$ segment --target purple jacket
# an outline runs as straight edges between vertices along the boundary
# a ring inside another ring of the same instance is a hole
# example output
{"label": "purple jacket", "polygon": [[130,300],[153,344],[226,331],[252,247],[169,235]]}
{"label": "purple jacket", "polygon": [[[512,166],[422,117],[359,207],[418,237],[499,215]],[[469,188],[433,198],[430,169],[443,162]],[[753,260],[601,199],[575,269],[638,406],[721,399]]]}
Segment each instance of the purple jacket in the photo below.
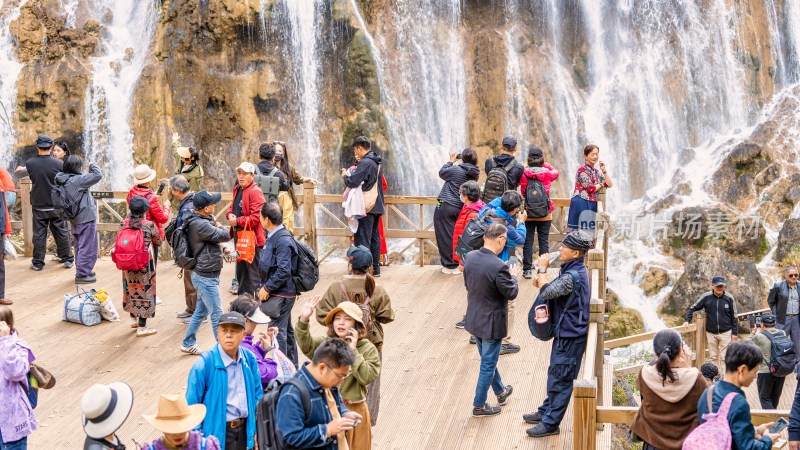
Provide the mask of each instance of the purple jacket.
{"label": "purple jacket", "polygon": [[34,414],[26,393],[20,384],[20,380],[28,385],[27,375],[29,371],[30,363],[35,359],[27,343],[22,339],[18,337],[16,331],[8,336],[0,337],[0,406],[0,431],[4,443],[16,441],[27,436],[37,429],[37,425]]}
{"label": "purple jacket", "polygon": [[[197,431],[192,431],[186,446],[181,448],[188,450],[201,450],[201,441],[203,434]],[[206,443],[205,450],[220,450],[220,446],[219,442],[215,436],[208,436],[206,439]],[[153,441],[151,445],[145,448],[145,450],[155,449],[156,450],[167,450],[171,449],[164,444],[161,438],[157,439],[158,440]]]}
{"label": "purple jacket", "polygon": [[265,360],[265,354],[258,345],[257,343],[253,344],[253,335],[247,335],[241,343],[239,347],[249,350],[256,358],[261,379],[262,385],[265,389],[271,380],[277,377],[277,363],[270,358]]}

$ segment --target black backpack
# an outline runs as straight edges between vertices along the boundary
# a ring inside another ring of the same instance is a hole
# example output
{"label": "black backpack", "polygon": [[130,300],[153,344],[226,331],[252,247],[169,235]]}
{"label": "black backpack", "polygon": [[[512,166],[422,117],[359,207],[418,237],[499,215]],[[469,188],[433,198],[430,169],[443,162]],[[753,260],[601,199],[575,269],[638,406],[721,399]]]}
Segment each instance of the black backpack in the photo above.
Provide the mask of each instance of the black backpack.
{"label": "black backpack", "polygon": [[509,183],[508,174],[515,165],[517,161],[513,159],[504,166],[499,166],[493,158],[492,160],[492,167],[487,174],[487,178],[484,185],[482,196],[482,199],[486,204],[500,196],[509,189]]}
{"label": "black backpack", "polygon": [[525,177],[529,180],[526,188],[525,203],[525,207],[528,218],[537,219],[546,217],[550,212],[550,199],[545,188],[543,183],[539,179],[535,177]]}
{"label": "black backpack", "polygon": [[258,450],[283,450],[289,448],[284,441],[283,434],[277,427],[276,423],[277,419],[276,408],[282,390],[285,386],[290,385],[295,386],[300,392],[305,419],[308,420],[311,409],[311,402],[309,389],[303,381],[293,378],[288,380],[282,385],[275,380],[271,381],[265,393],[258,402],[256,406],[256,430],[258,438]]}
{"label": "black backpack", "polygon": [[761,333],[771,341],[771,351],[770,360],[766,361],[773,376],[780,377],[784,377],[792,373],[798,362],[798,357],[795,351],[794,345],[792,341],[785,333],[781,334],[776,334],[766,332]]}
{"label": "black backpack", "polygon": [[276,202],[279,194],[280,178],[276,175],[278,171],[278,167],[273,167],[272,171],[267,175],[261,173],[258,168],[254,177],[255,181],[260,187],[267,203]]}
{"label": "black backpack", "polygon": [[309,246],[302,242],[295,240],[293,235],[287,230],[283,230],[285,235],[289,236],[294,242],[298,257],[296,267],[293,268],[292,277],[295,287],[298,293],[307,292],[313,290],[319,280],[319,264],[313,251]]}
{"label": "black backpack", "polygon": [[456,244],[455,253],[462,261],[468,252],[479,249],[484,246],[484,235],[489,225],[488,216],[481,218],[477,217],[470,220],[465,226],[462,234],[458,239]]}
{"label": "black backpack", "polygon": [[69,196],[65,184],[55,184],[51,192],[51,199],[55,214],[63,220],[71,220],[75,218],[79,211],[79,204]]}
{"label": "black backpack", "polygon": [[177,265],[182,268],[189,270],[192,270],[195,266],[197,262],[196,258],[189,243],[188,232],[188,222],[184,221],[182,225],[175,228],[168,242],[173,250],[173,257]]}

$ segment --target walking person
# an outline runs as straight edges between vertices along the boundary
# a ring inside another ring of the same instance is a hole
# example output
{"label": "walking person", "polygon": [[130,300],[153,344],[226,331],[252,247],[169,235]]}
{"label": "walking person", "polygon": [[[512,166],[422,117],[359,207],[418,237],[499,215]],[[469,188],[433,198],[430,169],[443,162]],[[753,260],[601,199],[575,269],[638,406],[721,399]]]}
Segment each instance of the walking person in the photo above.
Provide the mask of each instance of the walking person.
{"label": "walking person", "polygon": [[[204,175],[203,169],[200,165],[199,151],[195,148],[182,146],[179,141],[180,137],[174,132],[172,146],[177,159],[177,167],[176,176],[181,176],[187,181],[190,191],[197,192],[201,190],[201,186]],[[175,206],[179,203],[180,198],[172,190],[172,178],[170,181],[170,194],[168,198],[172,206],[172,213],[177,214],[181,208]]]}
{"label": "walking person", "polygon": [[692,366],[692,353],[684,343],[680,334],[670,328],[657,332],[653,340],[653,350],[657,358],[640,370],[635,384],[641,393],[641,405],[631,425],[631,430],[636,436],[644,441],[643,450],[680,450],[684,439],[698,424],[697,403],[708,384],[700,371]]}
{"label": "walking person", "polygon": [[[526,229],[526,236],[523,248],[523,275],[527,280],[532,278],[533,247],[534,237],[538,235],[538,255],[549,253],[549,232],[551,227],[554,204],[550,197],[551,184],[559,177],[559,172],[552,166],[545,162],[542,150],[534,146],[529,150],[527,160],[527,167],[524,171],[520,183],[521,192],[526,208],[527,218],[525,223]],[[547,205],[543,208],[542,201],[546,201]],[[527,191],[528,186],[533,188]]]}
{"label": "walking person", "polygon": [[795,347],[796,354],[800,357],[800,290],[797,283],[799,275],[798,268],[792,265],[788,265],[784,272],[784,280],[775,283],[769,292],[767,301],[772,313],[776,316],[777,322],[776,328],[784,330],[793,342]]}
{"label": "walking person", "polygon": [[468,300],[465,329],[475,337],[478,351],[481,359],[479,376],[474,397],[472,415],[477,418],[499,414],[502,409],[486,404],[487,390],[491,387],[500,406],[505,405],[513,391],[513,386],[503,384],[497,367],[502,341],[508,334],[508,301],[516,298],[518,293],[517,277],[521,274],[519,268],[510,269],[498,256],[505,247],[507,230],[505,226],[494,222],[487,229],[484,236],[484,246],[467,254],[464,266],[464,282],[466,287]]}
{"label": "walking person", "polygon": [[609,188],[614,185],[607,171],[605,163],[599,160],[599,147],[590,143],[583,150],[585,162],[577,171],[576,180],[569,207],[568,224],[568,231],[581,229],[594,234],[595,218],[597,211],[597,192],[602,188]]}
{"label": "walking person", "polygon": [[315,186],[319,185],[316,179],[302,176],[290,162],[286,143],[282,141],[274,141],[273,143],[275,150],[274,164],[276,165],[288,180],[288,189],[279,193],[278,202],[282,207],[284,214],[283,224],[290,232],[294,232],[294,214],[298,207],[293,185],[301,185],[305,182],[310,182]]}
{"label": "walking person", "polygon": [[200,426],[202,433],[206,436],[214,436],[219,440],[221,449],[230,450],[246,450],[254,448],[256,429],[256,406],[263,393],[256,357],[251,352],[239,347],[245,336],[246,319],[239,313],[231,312],[220,315],[218,332],[219,342],[209,350],[203,353],[193,365],[189,373],[186,399],[189,405],[202,404],[206,406],[206,414]]}
{"label": "walking person", "polygon": [[513,136],[505,136],[502,141],[501,154],[487,159],[484,165],[484,170],[487,175],[482,194],[482,200],[487,203],[501,196],[504,192],[516,190],[523,175],[524,167],[515,160],[515,154],[517,150],[517,139]]}
{"label": "walking person", "polygon": [[725,291],[725,278],[719,275],[713,277],[711,284],[712,290],[703,294],[695,304],[691,306],[686,315],[684,325],[688,325],[692,321],[694,312],[702,310],[706,311],[706,333],[709,350],[709,358],[719,369],[720,373],[724,373],[725,368],[724,364],[725,354],[730,342],[738,339],[738,321],[736,311],[736,303],[733,297]]}
{"label": "walking person", "polygon": [[364,322],[364,314],[360,306],[352,302],[346,301],[339,304],[326,315],[325,322],[327,333],[323,336],[311,336],[309,321],[322,297],[316,296],[310,298],[303,306],[296,326],[298,345],[306,357],[312,358],[317,348],[329,338],[339,338],[345,341],[356,356],[355,362],[351,366],[351,373],[342,380],[340,391],[344,402],[348,409],[359,414],[364,420],[346,433],[348,446],[353,450],[367,450],[371,448],[372,435],[369,410],[366,400],[369,385],[376,379],[380,372],[381,364],[377,348],[369,341],[367,326]]}
{"label": "walking person", "polygon": [[[182,175],[175,175],[169,179],[169,186],[171,197],[177,200],[177,209],[175,217],[176,227],[182,226],[184,222],[184,218],[189,216],[194,210],[193,199],[196,191],[192,191],[189,181]],[[177,317],[183,321],[187,325],[196,308],[197,300],[197,292],[191,280],[192,269],[182,268],[182,279],[184,288],[184,292],[186,307],[184,311],[177,313]]]}
{"label": "walking person", "polygon": [[210,194],[205,191],[200,191],[193,196],[193,203],[194,211],[183,218],[187,228],[188,242],[196,262],[191,274],[193,286],[197,289],[198,301],[195,310],[189,321],[189,325],[181,346],[182,353],[197,354],[201,352],[196,346],[196,334],[201,323],[205,322],[207,315],[211,317],[211,330],[215,339],[219,340],[218,331],[219,321],[222,314],[222,307],[219,288],[220,280],[220,274],[223,264],[223,250],[219,243],[229,241],[229,234],[216,219],[214,215],[215,205],[221,198],[221,194]]}
{"label": "walking person", "polygon": [[271,343],[273,338],[277,335],[278,329],[274,327],[269,327],[266,333],[259,333],[259,339],[254,342],[255,336],[254,335],[256,327],[263,324],[268,325],[271,319],[261,311],[258,303],[248,294],[243,294],[231,303],[230,308],[230,312],[236,312],[242,314],[245,318],[245,337],[240,346],[245,349],[250,351],[256,358],[261,379],[262,386],[265,391],[270,382],[277,377],[277,364],[272,358],[272,353],[274,348]]}
{"label": "walking person", "polygon": [[26,390],[33,389],[30,384],[28,374],[30,370],[30,364],[35,358],[27,342],[19,336],[16,329],[12,310],[6,306],[0,306],[0,355],[4,355],[0,364],[0,402],[3,406],[0,410],[0,450],[27,450],[27,437],[38,428],[34,413]]}
{"label": "walking person", "polygon": [[[156,171],[151,169],[147,164],[139,164],[134,170],[134,185],[129,191],[127,198],[128,204],[133,197],[138,196],[143,198],[149,202],[149,208],[147,212],[146,219],[154,224],[162,241],[164,240],[164,225],[169,219],[169,213],[170,207],[169,200],[165,200],[163,204],[159,203],[160,195],[156,193],[150,188],[150,184],[156,176]],[[157,262],[157,255],[155,259]]]}
{"label": "walking person", "polygon": [[[6,199],[7,199],[3,192],[0,196],[0,242],[4,243],[5,237],[11,234],[12,230],[8,204]],[[0,255],[0,305],[9,305],[13,304],[13,301],[5,297],[5,258]]]}
{"label": "walking person", "polygon": [[89,189],[103,179],[99,166],[93,163],[87,164],[90,173],[82,174],[83,161],[78,155],[70,155],[65,158],[62,171],[55,176],[54,184],[65,186],[66,194],[78,207],[76,216],[69,219],[75,250],[76,273],[75,284],[92,283],[96,282],[94,267],[98,258],[97,213],[96,201],[92,198]]}
{"label": "walking person", "polygon": [[147,319],[155,317],[156,303],[156,268],[154,260],[157,253],[157,247],[161,246],[162,240],[154,223],[146,219],[147,212],[151,204],[144,197],[134,196],[129,199],[129,208],[130,214],[122,226],[143,232],[145,247],[153,250],[148,250],[149,255],[148,262],[142,270],[122,270],[123,298],[123,310],[129,313],[132,320],[131,327],[136,329],[136,337],[142,337],[157,334],[157,329],[147,327]]}
{"label": "walking person", "polygon": [[202,423],[206,414],[206,407],[202,404],[188,405],[185,397],[181,394],[160,394],[157,413],[153,415],[146,415],[142,416],[151,426],[164,434],[149,445],[141,448],[144,450],[168,450],[172,449],[195,450],[221,450],[220,444],[216,437],[212,436],[205,437],[200,431],[191,431]]}
{"label": "walking person", "polygon": [[781,396],[785,379],[785,376],[777,376],[772,373],[769,366],[770,364],[772,340],[779,336],[787,336],[784,331],[776,328],[776,317],[770,313],[765,313],[761,315],[761,326],[760,330],[755,327],[751,328],[751,334],[749,340],[756,344],[760,349],[764,357],[759,367],[757,374],[757,383],[759,399],[762,409],[777,409]]}
{"label": "walking person", "polygon": [[62,171],[63,162],[50,155],[53,145],[52,139],[45,134],[38,137],[35,145],[39,154],[26,161],[26,168],[32,182],[30,200],[33,211],[33,256],[30,270],[41,271],[45,264],[44,258],[46,253],[48,228],[53,235],[57,248],[57,256],[67,269],[72,268],[74,261],[66,222],[54,212],[51,193],[55,185],[54,181],[57,173]]}
{"label": "walking person", "polygon": [[251,263],[244,260],[237,260],[236,264],[235,277],[238,283],[238,295],[249,293],[255,296],[256,290],[261,283],[258,265],[263,247],[266,239],[259,215],[262,207],[265,203],[264,195],[259,186],[253,181],[257,168],[253,163],[243,162],[237,169],[237,178],[238,182],[233,191],[233,202],[225,215],[230,225],[230,236],[235,242],[238,238],[238,233],[245,230],[254,230],[256,239],[254,257]]}
{"label": "walking person", "polygon": [[267,203],[262,206],[260,217],[261,224],[268,233],[268,237],[264,246],[259,263],[260,274],[263,281],[258,291],[258,297],[261,303],[260,307],[263,312],[272,319],[272,326],[279,330],[277,338],[279,349],[298,367],[298,357],[294,331],[291,321],[291,312],[298,293],[292,277],[292,274],[297,266],[298,253],[293,235],[283,225],[282,211],[278,203]]}
{"label": "walking person", "polygon": [[[461,154],[450,152],[450,160],[439,170],[439,177],[445,182],[437,198],[438,203],[434,215],[434,227],[443,273],[460,275],[459,264],[453,258],[454,234],[456,222],[464,205],[459,194],[459,190],[462,184],[468,181],[477,181],[481,171],[477,166],[477,152],[472,148],[465,148]],[[460,155],[461,164],[456,165]]]}
{"label": "walking person", "polygon": [[[379,360],[382,364],[382,350],[384,342],[384,330],[383,325],[395,321],[395,315],[388,292],[381,286],[377,285],[375,278],[371,277],[372,267],[372,256],[370,250],[363,246],[349,247],[347,252],[348,264],[347,272],[338,282],[334,282],[329,285],[316,309],[316,317],[319,324],[325,326],[328,314],[340,304],[347,301],[351,301],[357,304],[368,304],[371,329],[368,338],[378,351]],[[380,384],[381,376],[379,372],[377,378],[367,386],[366,400],[372,426],[376,425],[380,407]]]}
{"label": "walking person", "polygon": [[367,214],[362,218],[358,220],[358,227],[354,236],[354,246],[362,245],[370,249],[373,259],[373,276],[380,277],[380,265],[381,245],[379,227],[380,217],[385,213],[384,192],[380,183],[383,177],[382,158],[372,151],[370,140],[364,136],[358,136],[353,143],[355,158],[357,162],[355,171],[349,171],[343,168],[341,173],[346,186],[353,189],[361,186],[366,201],[370,197],[375,199],[374,205],[371,209],[367,206]]}
{"label": "walking person", "polygon": [[532,437],[541,437],[560,434],[559,427],[571,399],[574,381],[577,377],[586,347],[589,322],[591,289],[588,271],[584,263],[585,254],[592,247],[592,239],[586,232],[579,230],[570,233],[565,237],[560,248],[560,256],[561,264],[559,277],[548,283],[547,272],[550,262],[548,255],[540,255],[538,262],[537,276],[534,280],[534,285],[540,289],[539,295],[543,299],[550,301],[550,313],[553,323],[561,323],[552,344],[548,372],[546,397],[536,412],[523,415],[524,422],[536,425],[525,432]]}
{"label": "walking person", "polygon": [[82,396],[80,406],[82,414],[81,421],[85,433],[87,437],[84,443],[83,450],[125,450],[126,447],[116,433],[126,420],[132,409],[134,396],[131,388],[128,384],[121,382],[115,382],[108,385],[96,384],[90,387]]}

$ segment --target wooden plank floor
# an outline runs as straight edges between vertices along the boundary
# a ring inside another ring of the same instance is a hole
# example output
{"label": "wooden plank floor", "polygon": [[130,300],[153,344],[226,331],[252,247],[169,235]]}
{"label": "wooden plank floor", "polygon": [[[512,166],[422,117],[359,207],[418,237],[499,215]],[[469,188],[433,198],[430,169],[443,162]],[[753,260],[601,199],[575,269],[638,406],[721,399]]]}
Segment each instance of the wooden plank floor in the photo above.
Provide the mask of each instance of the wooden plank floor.
{"label": "wooden plank floor", "polygon": [[[526,437],[522,414],[533,411],[544,398],[549,345],[535,340],[527,330],[526,317],[537,290],[525,282],[517,303],[513,337],[523,350],[518,354],[501,356],[499,367],[504,382],[513,385],[516,391],[499,416],[481,419],[471,418],[471,406],[480,360],[465,331],[454,328],[467,306],[462,277],[442,274],[436,266],[395,265],[384,269],[379,283],[389,291],[398,320],[386,326],[380,420],[374,431],[374,449],[562,449],[571,448],[572,406],[568,410],[559,436],[536,440]],[[176,276],[178,267],[163,261],[158,265],[158,294],[164,301],[148,324],[160,330],[156,336],[136,338],[126,317],[119,323],[104,322],[92,328],[61,321],[64,292],[74,292],[74,273],[49,260],[43,272],[29,271],[30,258],[6,262],[7,296],[12,299],[19,334],[30,343],[40,363],[55,373],[58,380],[56,388],[41,392],[39,406],[35,411],[40,429],[29,438],[30,449],[79,449],[84,438],[80,422],[79,404],[82,393],[94,383],[126,382],[134,388],[135,400],[131,416],[118,433],[126,445],[153,439],[159,435],[140,416],[156,412],[158,394],[184,392],[189,368],[196,358],[179,352],[178,347],[187,328],[174,317],[184,306],[182,283]],[[121,313],[121,275],[107,257],[97,264],[98,283],[91,286],[106,289]],[[317,291],[321,291],[345,271],[343,264],[322,264],[322,278]],[[234,297],[226,291],[233,274],[233,265],[226,264],[222,276],[224,309]],[[214,342],[209,324],[200,327],[198,346],[207,350]],[[609,432],[597,434],[604,449],[611,445]],[[321,335],[323,329],[314,323],[313,332]],[[610,386],[606,386],[606,398],[610,398]],[[294,306],[297,315],[301,300]],[[497,402],[490,393],[489,403]]]}

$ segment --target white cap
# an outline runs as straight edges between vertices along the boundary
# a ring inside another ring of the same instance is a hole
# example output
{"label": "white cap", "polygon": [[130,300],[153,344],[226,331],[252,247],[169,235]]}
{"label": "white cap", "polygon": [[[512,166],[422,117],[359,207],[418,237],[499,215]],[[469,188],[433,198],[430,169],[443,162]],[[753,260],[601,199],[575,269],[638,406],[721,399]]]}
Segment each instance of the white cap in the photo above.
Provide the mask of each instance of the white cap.
{"label": "white cap", "polygon": [[243,162],[238,166],[237,170],[240,169],[248,173],[255,174],[256,172],[256,166],[253,164],[249,162]]}

